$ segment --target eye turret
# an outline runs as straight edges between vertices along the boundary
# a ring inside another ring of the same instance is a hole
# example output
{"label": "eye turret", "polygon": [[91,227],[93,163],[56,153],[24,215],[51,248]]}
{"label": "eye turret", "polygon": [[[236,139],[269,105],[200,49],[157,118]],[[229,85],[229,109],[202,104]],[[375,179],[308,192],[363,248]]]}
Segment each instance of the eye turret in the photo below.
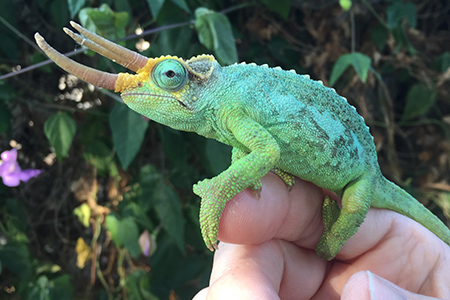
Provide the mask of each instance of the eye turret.
{"label": "eye turret", "polygon": [[173,92],[181,90],[185,85],[187,81],[188,75],[187,71],[184,65],[180,62],[174,59],[168,59],[160,62],[154,67],[152,74],[152,79],[157,86],[164,90]]}

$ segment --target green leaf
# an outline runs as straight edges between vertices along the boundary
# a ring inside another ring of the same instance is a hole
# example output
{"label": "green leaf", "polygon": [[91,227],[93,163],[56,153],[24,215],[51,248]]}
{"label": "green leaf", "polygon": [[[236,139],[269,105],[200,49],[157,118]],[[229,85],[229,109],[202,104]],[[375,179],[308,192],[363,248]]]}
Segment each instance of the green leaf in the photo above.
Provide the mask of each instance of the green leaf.
{"label": "green leaf", "polygon": [[404,112],[401,120],[409,120],[422,115],[426,113],[430,108],[434,106],[437,98],[437,93],[436,89],[431,89],[423,83],[417,83],[410,88],[407,94]]}
{"label": "green leaf", "polygon": [[109,117],[109,121],[113,137],[113,142],[117,152],[120,161],[123,168],[127,169],[130,164],[133,160],[138,152],[143,142],[146,130],[148,126],[148,122],[143,119],[143,117],[122,104],[116,103]]}
{"label": "green leaf", "polygon": [[128,293],[128,300],[158,300],[159,298],[154,295],[150,292],[151,287],[149,277],[147,273],[143,270],[138,269],[126,277],[126,289]]}
{"label": "green leaf", "polygon": [[153,230],[154,226],[151,220],[147,214],[146,210],[143,209],[143,207],[136,203],[129,201],[125,206],[121,212],[124,217],[128,216],[133,218],[137,223],[146,229],[150,231]]}
{"label": "green leaf", "polygon": [[446,72],[450,66],[450,52],[446,51],[448,52],[445,52],[436,58],[434,65],[439,72]]}
{"label": "green leaf", "polygon": [[261,0],[261,1],[266,7],[272,11],[277,13],[286,20],[288,17],[291,5],[291,0],[279,0],[275,1],[271,0]]}
{"label": "green leaf", "polygon": [[89,227],[89,221],[91,213],[91,211],[89,207],[86,203],[84,203],[74,209],[73,212],[78,218],[81,223],[87,228]]}
{"label": "green leaf", "polygon": [[51,280],[50,285],[50,299],[53,300],[69,300],[73,299],[74,289],[74,288],[71,282],[71,277],[68,275],[62,275]]}
{"label": "green leaf", "polygon": [[147,2],[150,8],[150,10],[152,14],[154,19],[156,19],[157,18],[160,11],[165,1],[166,0],[147,0]]}
{"label": "green leaf", "polygon": [[183,10],[187,12],[191,12],[190,11],[187,4],[185,0],[170,0]]}
{"label": "green leaf", "polygon": [[399,26],[401,21],[406,18],[411,27],[415,28],[417,23],[416,6],[412,3],[401,3],[400,1],[396,1],[388,7],[386,12],[387,18],[387,25],[391,30]]}
{"label": "green leaf", "polygon": [[7,268],[13,272],[17,275],[23,280],[29,280],[32,275],[32,268],[30,256],[28,248],[26,244],[21,242],[14,241],[10,241],[0,248],[0,260],[3,266]]}
{"label": "green leaf", "polygon": [[96,167],[100,175],[104,176],[108,174],[113,177],[116,177],[118,174],[118,170],[113,158],[115,153],[102,141],[97,139],[86,142],[84,151],[83,156],[87,162]]}
{"label": "green leaf", "polygon": [[27,299],[40,300],[69,300],[73,299],[74,289],[73,285],[71,283],[71,279],[69,275],[63,275],[55,278],[51,280],[45,275],[40,275],[36,281],[29,282],[27,286],[28,286],[29,290]]}
{"label": "green leaf", "polygon": [[35,282],[30,282],[29,287],[30,289],[28,295],[28,299],[45,300],[51,300],[50,296],[49,285],[49,281],[47,276],[43,275],[40,275]]}
{"label": "green leaf", "polygon": [[178,196],[174,190],[167,187],[159,190],[161,192],[159,197],[155,199],[159,200],[155,207],[157,213],[162,223],[163,227],[181,251],[184,252],[185,241],[184,240],[184,232],[183,217],[181,209],[180,200]]}
{"label": "green leaf", "polygon": [[170,29],[160,32],[158,38],[158,42],[153,44],[152,45],[149,50],[150,57],[165,55],[169,53],[173,55],[177,55],[183,57],[188,57],[194,55],[193,48],[190,42],[193,34],[193,29],[186,26],[183,27]]}
{"label": "green leaf", "polygon": [[106,222],[106,229],[110,232],[112,240],[113,240],[117,247],[121,248],[123,246],[123,242],[122,241],[119,237],[120,217],[117,213],[113,212],[110,212],[106,217],[105,224]]}
{"label": "green leaf", "polygon": [[[109,2],[116,10],[122,12],[120,13],[126,12],[128,16],[132,15],[132,10],[131,5],[129,1],[117,0],[113,0],[113,2],[109,1]],[[135,7],[135,3],[132,3],[133,7]],[[143,3],[142,6],[144,5]]]}
{"label": "green leaf", "polygon": [[187,164],[189,153],[184,148],[183,137],[181,132],[165,126],[158,127],[158,132],[164,147],[164,152],[176,168],[181,168]]}
{"label": "green leaf", "polygon": [[195,26],[198,32],[200,43],[204,45],[207,48],[214,51],[220,63],[224,65],[228,65],[237,62],[237,53],[236,46],[230,23],[227,17],[224,15],[202,7],[196,9],[195,14],[196,17]]}
{"label": "green leaf", "polygon": [[86,0],[67,0],[68,5],[70,14],[70,17],[73,19],[80,10],[85,4]]}
{"label": "green leaf", "polygon": [[164,182],[161,174],[153,167],[148,164],[141,169],[140,180],[140,184],[142,188],[141,202],[150,202],[154,203],[154,206],[163,227],[181,251],[184,252],[184,234],[183,215],[181,209],[180,200],[176,192]]}
{"label": "green leaf", "polygon": [[416,55],[418,51],[416,50],[415,49],[409,40],[409,39],[406,33],[404,26],[400,26],[390,31],[393,35],[396,42],[397,42],[397,46],[395,49],[395,53],[399,52],[402,48],[406,48],[412,55]]}
{"label": "green leaf", "polygon": [[67,21],[69,18],[69,12],[67,2],[67,0],[54,0],[49,3],[49,7],[47,9],[51,12],[52,18],[55,22],[57,28],[60,28],[66,25]]}
{"label": "green leaf", "polygon": [[128,25],[129,16],[127,12],[114,12],[107,4],[103,4],[98,8],[83,8],[79,13],[79,18],[81,23],[83,27],[100,35],[108,39],[112,40],[124,37],[126,33],[125,30],[127,23]]}
{"label": "green leaf", "polygon": [[[16,199],[12,198],[8,198],[7,200],[6,198],[6,214],[8,215],[8,219],[14,227],[18,229],[19,231],[26,232],[28,228],[28,222],[23,222],[27,217],[26,209],[25,208],[21,202]],[[27,243],[29,239],[24,239],[23,241]],[[16,234],[16,240],[18,240],[19,235],[18,237]]]}
{"label": "green leaf", "polygon": [[48,119],[47,120],[44,125],[44,132],[49,141],[51,145],[55,150],[56,155],[59,160],[68,156],[68,152],[69,150],[76,132],[76,124],[72,117],[67,114],[63,112],[57,112]]}
{"label": "green leaf", "polygon": [[141,252],[141,249],[138,242],[139,236],[139,231],[137,226],[133,218],[129,217],[124,217],[120,222],[120,226],[118,232],[118,237],[122,242],[125,247],[130,253],[132,257],[137,258]]}
{"label": "green leaf", "polygon": [[118,247],[124,246],[134,258],[137,258],[141,252],[141,250],[138,241],[139,237],[139,233],[138,228],[135,222],[132,217],[127,217],[121,218],[115,213],[110,213],[106,218],[106,228],[110,231],[112,239]]}
{"label": "green leaf", "polygon": [[380,52],[385,47],[389,33],[387,29],[383,26],[383,25],[380,24],[373,26],[370,31],[370,32],[372,39]]}
{"label": "green leaf", "polygon": [[343,55],[337,60],[334,66],[330,78],[330,85],[333,86],[340,77],[349,66],[354,66],[353,67],[363,83],[366,81],[369,68],[370,70],[371,59],[367,56],[361,53],[356,52]]}

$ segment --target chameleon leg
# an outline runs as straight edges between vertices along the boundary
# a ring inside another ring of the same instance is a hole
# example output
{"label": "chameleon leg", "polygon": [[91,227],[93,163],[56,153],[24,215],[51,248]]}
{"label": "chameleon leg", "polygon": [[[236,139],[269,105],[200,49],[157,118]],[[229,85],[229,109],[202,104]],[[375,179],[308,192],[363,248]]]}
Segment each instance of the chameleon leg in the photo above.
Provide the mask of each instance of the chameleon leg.
{"label": "chameleon leg", "polygon": [[287,185],[289,189],[291,189],[295,182],[295,176],[280,169],[276,167],[271,170]]}
{"label": "chameleon leg", "polygon": [[[238,148],[233,147],[232,152],[231,162],[232,164],[236,162],[240,159],[248,155],[248,153]],[[259,198],[262,187],[261,180],[257,180],[257,181],[251,184],[246,188],[248,188],[256,192],[256,193],[258,197]]]}
{"label": "chameleon leg", "polygon": [[231,162],[232,164],[239,160],[247,155],[248,155],[248,153],[238,148],[234,147],[233,146],[232,151]]}
{"label": "chameleon leg", "polygon": [[371,194],[368,192],[372,190],[368,181],[362,181],[360,180],[347,187],[344,191],[342,199],[342,208],[338,217],[336,209],[337,204],[330,204],[330,200],[325,198],[323,214],[324,224],[325,230],[316,248],[316,252],[318,256],[327,260],[331,260],[335,257],[347,240],[355,234],[360,226],[363,222],[370,207],[370,200]]}
{"label": "chameleon leg", "polygon": [[211,250],[217,247],[217,239],[218,235],[220,218],[227,201],[246,188],[260,181],[263,176],[278,162],[280,151],[278,144],[266,129],[248,117],[242,114],[237,114],[229,117],[234,117],[237,119],[228,119],[228,128],[233,134],[237,141],[251,151],[246,155],[242,151],[234,150],[233,158],[233,162],[229,168],[214,178],[201,181],[194,185],[193,191],[202,198],[200,210],[200,225],[203,238],[207,247]]}
{"label": "chameleon leg", "polygon": [[322,210],[322,215],[324,226],[324,232],[326,233],[330,231],[331,231],[332,226],[336,221],[338,218],[340,214],[340,209],[336,201],[335,200],[331,200],[328,196],[326,196],[323,203]]}

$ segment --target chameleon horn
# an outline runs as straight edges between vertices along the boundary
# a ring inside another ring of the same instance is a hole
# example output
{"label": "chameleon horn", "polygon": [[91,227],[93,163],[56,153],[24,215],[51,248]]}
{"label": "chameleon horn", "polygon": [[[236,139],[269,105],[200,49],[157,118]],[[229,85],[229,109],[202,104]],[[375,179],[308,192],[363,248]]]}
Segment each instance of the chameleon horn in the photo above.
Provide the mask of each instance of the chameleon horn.
{"label": "chameleon horn", "polygon": [[69,23],[79,32],[84,35],[87,39],[83,38],[79,35],[74,33],[65,27],[64,30],[67,34],[77,42],[123,66],[128,69],[136,72],[139,69],[145,66],[148,62],[148,58],[135,52],[112,42],[84,28],[80,25],[73,21]]}
{"label": "chameleon horn", "polygon": [[100,71],[83,65],[72,60],[57,51],[49,45],[39,33],[35,33],[35,39],[39,47],[45,52],[47,56],[63,69],[68,72],[75,75],[81,79],[96,86],[105,88],[111,90],[115,90],[115,86],[118,76],[119,75]]}

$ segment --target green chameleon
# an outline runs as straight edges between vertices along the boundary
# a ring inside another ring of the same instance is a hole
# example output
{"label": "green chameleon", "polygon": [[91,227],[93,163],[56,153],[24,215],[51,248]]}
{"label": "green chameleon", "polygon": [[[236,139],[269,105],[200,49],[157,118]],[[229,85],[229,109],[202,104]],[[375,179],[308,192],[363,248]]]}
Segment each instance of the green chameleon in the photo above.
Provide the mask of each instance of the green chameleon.
{"label": "green chameleon", "polygon": [[384,178],[380,171],[373,139],[363,119],[347,101],[332,89],[324,86],[321,81],[314,81],[307,75],[300,75],[290,71],[244,63],[223,67],[210,55],[200,55],[186,61],[177,57],[167,56],[149,58],[124,48],[90,32],[74,22],[70,22],[72,26],[80,32],[84,38],[64,27],[65,32],[79,43],[137,73],[133,75],[128,73],[110,74],[84,66],[69,59],[50,47],[37,32],[35,38],[41,49],[58,65],[65,70],[94,85],[119,92],[125,103],[133,110],[153,120],[178,130],[195,132],[207,138],[215,139],[233,147],[231,166],[216,177],[198,182],[193,188],[194,192],[201,197],[200,224],[203,238],[210,251],[217,247],[219,221],[227,201],[248,187],[258,192],[261,188],[261,178],[272,169],[289,186],[294,185],[294,175],[334,192],[342,199],[342,208],[328,198],[324,200],[323,210],[324,232],[316,248],[317,255],[328,260],[333,259],[347,240],[356,233],[371,206],[396,211],[422,224],[450,246],[450,230],[435,216],[421,204],[398,186]]}

